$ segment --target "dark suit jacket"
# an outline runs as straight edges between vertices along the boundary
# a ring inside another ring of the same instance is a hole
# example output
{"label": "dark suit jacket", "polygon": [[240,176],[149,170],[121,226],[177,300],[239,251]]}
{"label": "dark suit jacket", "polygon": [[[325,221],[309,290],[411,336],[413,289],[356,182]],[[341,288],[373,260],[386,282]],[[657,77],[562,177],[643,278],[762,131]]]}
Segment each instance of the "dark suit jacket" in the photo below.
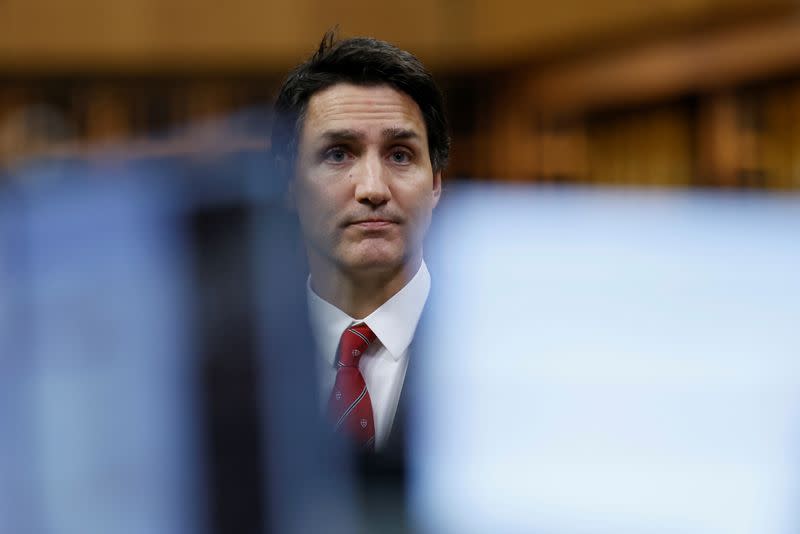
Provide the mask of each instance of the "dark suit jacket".
{"label": "dark suit jacket", "polygon": [[[404,533],[411,532],[407,505],[408,483],[408,442],[409,432],[413,432],[414,408],[411,401],[414,394],[417,369],[414,347],[419,336],[419,327],[414,341],[409,349],[409,363],[391,431],[386,443],[381,450],[371,453],[358,453],[356,463],[356,479],[359,496],[360,512],[365,532],[381,532]],[[385,530],[391,525],[390,531]]]}
{"label": "dark suit jacket", "polygon": [[[407,494],[408,442],[409,434],[414,432],[414,411],[416,407],[412,401],[416,390],[419,364],[418,340],[425,336],[427,311],[430,307],[426,304],[409,350],[409,362],[394,421],[388,440],[382,449],[373,453],[359,454],[357,460],[357,477],[361,491],[361,500],[364,504],[364,509],[377,509],[383,511],[383,522],[388,514],[393,516],[391,522],[398,526],[397,532],[408,531],[406,499]],[[382,502],[372,503],[373,499],[382,499]],[[386,495],[391,496],[388,503]]]}

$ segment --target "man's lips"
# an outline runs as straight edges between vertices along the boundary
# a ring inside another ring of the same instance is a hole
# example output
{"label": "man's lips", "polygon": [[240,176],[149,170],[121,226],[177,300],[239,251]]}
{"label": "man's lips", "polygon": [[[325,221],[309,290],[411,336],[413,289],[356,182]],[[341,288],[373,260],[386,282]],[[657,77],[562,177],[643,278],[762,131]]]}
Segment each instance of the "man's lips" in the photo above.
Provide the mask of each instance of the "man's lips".
{"label": "man's lips", "polygon": [[394,225],[399,224],[395,221],[390,219],[373,218],[369,219],[359,220],[351,222],[348,226],[352,226],[366,230],[378,230],[388,228]]}

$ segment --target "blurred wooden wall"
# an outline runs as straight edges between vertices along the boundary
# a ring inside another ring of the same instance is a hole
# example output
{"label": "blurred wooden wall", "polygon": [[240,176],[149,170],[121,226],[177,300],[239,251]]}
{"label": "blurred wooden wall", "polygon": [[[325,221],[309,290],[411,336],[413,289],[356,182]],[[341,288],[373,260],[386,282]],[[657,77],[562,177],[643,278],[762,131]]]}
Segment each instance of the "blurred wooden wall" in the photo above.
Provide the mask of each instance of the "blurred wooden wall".
{"label": "blurred wooden wall", "polygon": [[[511,0],[408,0],[399,4],[360,0],[242,0],[230,3],[178,0],[70,0],[1,0],[0,5],[0,165],[12,165],[38,155],[83,154],[119,141],[146,153],[267,148],[268,115],[243,123],[226,119],[230,113],[245,109],[266,111],[284,72],[311,52],[325,30],[339,23],[341,35],[373,35],[413,51],[434,70],[446,89],[453,125],[454,146],[450,176],[567,183],[672,186],[737,186],[800,189],[800,94],[800,20],[795,0],[562,0],[558,2]],[[185,126],[203,123],[188,136]]]}
{"label": "blurred wooden wall", "polygon": [[0,71],[43,72],[162,70],[285,70],[311,51],[324,31],[338,23],[346,35],[373,35],[414,51],[435,70],[482,68],[536,58],[547,58],[567,50],[592,47],[598,42],[617,42],[706,27],[710,25],[792,10],[793,0],[647,0],[561,0],[557,2],[538,0],[405,0],[397,3],[372,0],[239,0],[228,2],[205,0],[1,0],[0,5]]}

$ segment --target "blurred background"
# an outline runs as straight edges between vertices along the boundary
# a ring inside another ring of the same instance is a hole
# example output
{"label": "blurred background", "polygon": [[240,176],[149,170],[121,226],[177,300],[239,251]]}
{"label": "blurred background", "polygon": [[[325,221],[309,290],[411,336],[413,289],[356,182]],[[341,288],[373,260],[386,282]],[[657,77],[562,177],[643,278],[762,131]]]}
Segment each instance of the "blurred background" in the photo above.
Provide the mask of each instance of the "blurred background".
{"label": "blurred background", "polygon": [[[217,532],[460,532],[786,534],[798,532],[800,384],[800,277],[800,3],[794,0],[406,0],[397,4],[365,0],[113,0],[0,0],[0,534],[213,534]],[[312,368],[306,332],[306,269],[295,221],[286,214],[282,186],[268,174],[271,103],[286,72],[313,52],[325,31],[338,24],[340,37],[368,34],[412,51],[431,69],[445,92],[453,139],[449,184],[428,242],[437,304],[421,360],[418,432],[411,436],[410,477],[365,486],[318,419]],[[498,348],[490,329],[507,333]]]}
{"label": "blurred background", "polygon": [[[387,40],[416,53],[436,74],[447,93],[455,141],[450,177],[565,183],[692,187],[749,187],[783,191],[800,188],[800,17],[795,0],[631,0],[542,2],[515,0],[409,0],[395,5],[363,0],[242,0],[232,4],[184,0],[54,1],[0,1],[0,164],[8,170],[28,158],[86,154],[123,141],[134,154],[167,153],[202,154],[268,147],[269,104],[285,71],[311,53],[325,30],[339,23],[341,36],[368,35]],[[233,114],[247,110],[246,120]]]}

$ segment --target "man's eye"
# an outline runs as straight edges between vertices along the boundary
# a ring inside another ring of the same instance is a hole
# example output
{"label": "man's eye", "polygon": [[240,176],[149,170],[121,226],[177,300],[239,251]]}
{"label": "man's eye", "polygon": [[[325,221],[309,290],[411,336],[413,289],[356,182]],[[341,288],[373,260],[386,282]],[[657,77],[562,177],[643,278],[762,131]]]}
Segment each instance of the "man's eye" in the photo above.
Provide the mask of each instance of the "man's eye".
{"label": "man's eye", "polygon": [[347,159],[347,155],[346,151],[340,148],[335,148],[328,150],[325,154],[325,160],[335,163],[342,163]]}
{"label": "man's eye", "polygon": [[391,158],[394,163],[403,164],[409,163],[411,159],[411,155],[406,151],[398,150],[391,153]]}

